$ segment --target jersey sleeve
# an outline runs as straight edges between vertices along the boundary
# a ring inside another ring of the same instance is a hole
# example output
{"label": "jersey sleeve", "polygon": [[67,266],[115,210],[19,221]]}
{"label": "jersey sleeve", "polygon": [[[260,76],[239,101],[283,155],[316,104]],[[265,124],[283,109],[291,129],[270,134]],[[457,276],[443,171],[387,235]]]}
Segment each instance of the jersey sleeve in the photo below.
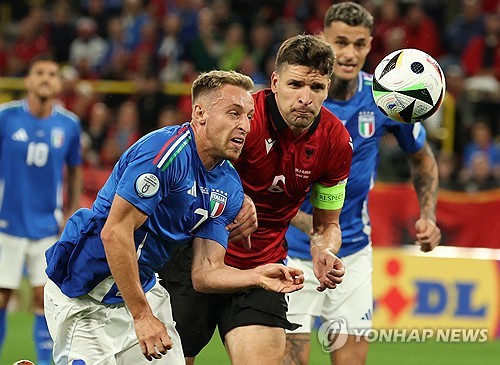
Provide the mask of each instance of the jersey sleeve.
{"label": "jersey sleeve", "polygon": [[323,161],[326,161],[325,166],[325,174],[315,182],[324,186],[329,187],[345,183],[348,177],[350,172],[353,150],[353,145],[351,137],[349,133],[345,127],[340,128],[337,134],[331,137],[331,140],[337,142],[331,144],[331,148],[327,150],[328,155],[323,157]]}
{"label": "jersey sleeve", "polygon": [[243,199],[243,190],[240,182],[233,181],[231,188],[232,191],[229,193],[223,213],[218,217],[211,219],[198,230],[195,234],[196,237],[213,240],[217,242],[227,249],[229,232],[226,228],[227,225],[232,222],[242,207]]}
{"label": "jersey sleeve", "polygon": [[407,153],[414,153],[420,150],[424,146],[426,139],[426,131],[422,123],[419,122],[414,124],[406,124],[397,122],[393,122],[388,128],[389,131],[394,134],[394,135],[398,141],[398,143],[402,150]]}

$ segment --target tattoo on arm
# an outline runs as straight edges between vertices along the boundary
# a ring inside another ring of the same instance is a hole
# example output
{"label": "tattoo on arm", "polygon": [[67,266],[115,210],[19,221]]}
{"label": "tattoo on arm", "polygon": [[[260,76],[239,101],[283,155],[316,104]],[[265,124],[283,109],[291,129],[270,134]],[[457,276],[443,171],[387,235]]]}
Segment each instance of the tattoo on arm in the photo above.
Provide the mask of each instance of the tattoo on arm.
{"label": "tattoo on arm", "polygon": [[438,187],[438,174],[436,160],[430,147],[427,142],[422,149],[413,155],[412,160],[412,172],[413,182],[418,198],[420,207],[422,214],[435,221],[436,219],[436,207]]}

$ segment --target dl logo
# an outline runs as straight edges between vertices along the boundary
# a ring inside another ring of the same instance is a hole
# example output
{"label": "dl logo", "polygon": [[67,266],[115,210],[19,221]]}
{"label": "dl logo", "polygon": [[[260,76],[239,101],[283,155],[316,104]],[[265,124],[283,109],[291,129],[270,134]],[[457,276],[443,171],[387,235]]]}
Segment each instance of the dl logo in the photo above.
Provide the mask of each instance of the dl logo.
{"label": "dl logo", "polygon": [[[474,283],[456,282],[453,289],[445,287],[442,283],[426,281],[416,281],[417,293],[417,302],[414,313],[422,315],[434,315],[443,313],[450,305],[454,305],[454,316],[461,317],[471,317],[480,318],[486,316],[486,305],[479,306],[474,308],[472,303],[476,286]],[[449,296],[451,291],[454,295],[450,296],[457,301],[452,303]]]}
{"label": "dl logo", "polygon": [[336,350],[342,347],[346,344],[348,338],[347,329],[347,324],[344,318],[338,318],[338,319],[326,321],[320,327],[318,331],[318,339],[323,351],[328,353]]}

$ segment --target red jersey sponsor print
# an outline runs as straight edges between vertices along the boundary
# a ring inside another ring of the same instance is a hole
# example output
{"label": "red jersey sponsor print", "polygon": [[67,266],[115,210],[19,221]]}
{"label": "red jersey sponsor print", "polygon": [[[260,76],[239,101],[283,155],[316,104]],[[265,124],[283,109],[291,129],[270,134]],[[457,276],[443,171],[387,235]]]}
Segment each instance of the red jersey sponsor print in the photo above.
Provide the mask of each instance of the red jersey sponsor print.
{"label": "red jersey sponsor print", "polygon": [[284,237],[290,221],[296,214],[312,183],[318,182],[326,186],[333,186],[347,178],[349,174],[352,155],[352,148],[350,135],[339,119],[324,107],[307,132],[295,137],[281,116],[273,93],[267,89],[254,94],[255,114],[241,156],[234,164],[242,181],[245,193],[251,197],[256,206],[258,219],[258,229],[251,236],[252,247],[249,251],[243,248],[242,242],[229,243],[225,259],[228,265],[244,269],[256,267],[262,264],[278,262],[286,258],[287,249]]}

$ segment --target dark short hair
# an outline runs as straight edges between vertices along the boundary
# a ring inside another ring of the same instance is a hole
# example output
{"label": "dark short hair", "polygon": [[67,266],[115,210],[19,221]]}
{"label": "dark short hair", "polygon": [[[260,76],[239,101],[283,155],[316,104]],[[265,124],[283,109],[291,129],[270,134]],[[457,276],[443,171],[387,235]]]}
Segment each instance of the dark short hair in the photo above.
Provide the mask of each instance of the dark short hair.
{"label": "dark short hair", "polygon": [[29,63],[28,67],[26,71],[26,75],[28,75],[31,71],[34,65],[39,62],[52,62],[58,65],[59,65],[55,58],[52,54],[48,53],[43,53],[33,58]]}
{"label": "dark short hair", "polygon": [[254,83],[250,77],[235,71],[212,70],[211,71],[200,74],[192,84],[191,93],[193,102],[196,100],[202,95],[218,89],[225,85],[231,85],[240,87],[250,92],[254,89]]}
{"label": "dark short hair", "polygon": [[345,23],[350,26],[360,26],[365,27],[369,29],[371,34],[374,24],[374,19],[372,15],[368,11],[368,10],[359,4],[352,2],[340,2],[342,3],[335,4],[329,7],[325,14],[324,21],[324,27],[328,27],[331,23],[336,21]]}
{"label": "dark short hair", "polygon": [[333,72],[333,67],[335,59],[334,51],[332,47],[317,36],[311,35],[298,35],[284,41],[277,52],[276,63],[276,69],[279,73],[284,64],[293,65],[305,66],[318,71],[323,75],[331,76]]}

